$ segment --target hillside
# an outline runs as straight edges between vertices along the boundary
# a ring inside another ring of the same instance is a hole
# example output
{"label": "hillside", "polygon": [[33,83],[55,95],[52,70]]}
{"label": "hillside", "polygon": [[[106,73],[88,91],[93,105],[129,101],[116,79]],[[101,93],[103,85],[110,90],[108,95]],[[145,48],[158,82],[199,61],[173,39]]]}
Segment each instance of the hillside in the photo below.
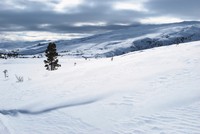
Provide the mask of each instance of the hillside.
{"label": "hillside", "polygon": [[[60,40],[56,41],[56,42],[60,55],[66,55],[75,56],[82,57],[80,56],[93,57],[110,57],[120,55],[134,51],[147,49],[150,48],[169,45],[174,44],[178,44],[186,42],[196,41],[200,40],[200,22],[184,22],[180,23],[167,24],[157,25],[140,25],[129,28],[118,30],[102,34],[95,35],[88,37],[78,39],[68,40]],[[24,43],[20,42],[12,46],[13,42],[7,42],[6,45],[4,41],[0,43],[0,52],[7,52],[13,50],[18,50],[19,54],[29,55],[42,54],[45,50],[49,41],[39,41],[37,42],[28,42]]]}
{"label": "hillside", "polygon": [[[59,57],[62,67],[55,71],[46,71],[44,67],[43,58],[33,59],[14,59],[0,60],[0,68],[1,72],[7,68],[9,77],[5,79],[3,73],[0,77],[0,133],[5,134],[129,134],[168,134],[172,133],[181,134],[196,134],[200,132],[200,69],[200,41],[184,43],[185,44],[167,46],[129,53],[122,56],[116,56],[112,62],[109,58],[94,59],[86,60],[78,58]],[[16,81],[15,75],[23,76],[24,80],[22,83]],[[76,66],[73,65],[76,61]]]}

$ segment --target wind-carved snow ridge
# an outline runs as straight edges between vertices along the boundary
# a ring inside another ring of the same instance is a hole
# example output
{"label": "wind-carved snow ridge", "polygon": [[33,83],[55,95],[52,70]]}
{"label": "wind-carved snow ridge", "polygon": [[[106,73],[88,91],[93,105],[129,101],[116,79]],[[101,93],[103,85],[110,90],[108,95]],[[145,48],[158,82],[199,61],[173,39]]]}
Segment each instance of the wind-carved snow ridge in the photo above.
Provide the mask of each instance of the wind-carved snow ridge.
{"label": "wind-carved snow ridge", "polygon": [[24,114],[35,115],[49,112],[60,109],[64,108],[77,106],[89,104],[93,103],[99,100],[97,99],[98,100],[93,99],[95,100],[88,100],[81,102],[76,102],[69,104],[64,105],[60,105],[52,107],[50,107],[46,109],[42,109],[37,111],[33,111],[25,109],[16,109],[4,110],[0,110],[0,113],[4,115],[8,115],[15,116],[19,114]]}
{"label": "wind-carved snow ridge", "polygon": [[[30,108],[34,110],[26,109],[27,108],[17,109],[1,110],[0,109],[0,114],[13,116],[17,116],[19,114],[36,115],[45,113],[60,109],[72,107],[85,105],[94,103],[103,99],[107,96],[105,95],[98,95],[100,96],[88,97],[82,98],[70,100],[62,102],[56,102],[55,104],[51,105],[46,104],[45,106],[41,105],[38,103],[35,107],[29,106],[27,107],[31,107],[33,108]],[[39,108],[38,107],[37,109],[38,105],[40,105]]]}

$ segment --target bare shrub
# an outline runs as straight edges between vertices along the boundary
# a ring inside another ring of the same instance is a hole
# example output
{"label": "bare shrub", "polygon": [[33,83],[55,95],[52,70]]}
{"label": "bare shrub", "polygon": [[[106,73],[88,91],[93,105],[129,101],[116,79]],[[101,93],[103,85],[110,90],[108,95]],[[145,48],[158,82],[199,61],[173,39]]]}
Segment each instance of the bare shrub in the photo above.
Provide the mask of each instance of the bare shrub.
{"label": "bare shrub", "polygon": [[17,82],[23,82],[23,76],[19,76],[15,75],[15,76],[17,80]]}

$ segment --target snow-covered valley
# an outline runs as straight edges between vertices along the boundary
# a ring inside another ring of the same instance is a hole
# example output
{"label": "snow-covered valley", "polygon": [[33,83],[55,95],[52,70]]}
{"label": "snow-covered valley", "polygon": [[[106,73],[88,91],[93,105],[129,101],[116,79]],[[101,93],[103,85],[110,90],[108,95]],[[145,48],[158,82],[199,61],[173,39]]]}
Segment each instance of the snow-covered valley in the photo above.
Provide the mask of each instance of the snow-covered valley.
{"label": "snow-covered valley", "polygon": [[[116,56],[124,54],[135,51],[147,49],[161,46],[165,46],[174,44],[178,44],[187,42],[196,41],[200,40],[200,22],[192,21],[187,22],[175,23],[170,24],[150,25],[137,25],[130,27],[118,30],[114,30],[110,32],[106,32],[101,34],[97,34],[92,36],[81,38],[69,40],[58,40],[54,41],[57,45],[57,49],[60,55],[65,56],[65,55],[79,57],[83,56],[86,57],[109,57]],[[40,55],[44,53],[50,41],[41,40],[43,41],[26,42],[22,41],[21,42],[11,41],[4,41],[0,42],[0,53],[8,53],[14,51],[20,54],[25,55]],[[2,40],[1,37],[0,35],[0,40]]]}
{"label": "snow-covered valley", "polygon": [[[86,60],[81,58],[65,57],[59,57],[59,63],[63,66],[55,71],[46,71],[44,67],[43,58],[34,59],[30,58],[26,59],[0,59],[0,70],[2,74],[0,76],[0,134],[148,134],[196,134],[200,133],[200,72],[200,41],[196,41],[177,45],[166,46],[134,52],[119,56],[114,57],[113,61],[109,58],[93,59],[93,58]],[[15,75],[24,77],[24,82],[17,82]],[[4,78],[3,70],[8,69],[8,78]],[[73,65],[76,61],[76,66]]]}

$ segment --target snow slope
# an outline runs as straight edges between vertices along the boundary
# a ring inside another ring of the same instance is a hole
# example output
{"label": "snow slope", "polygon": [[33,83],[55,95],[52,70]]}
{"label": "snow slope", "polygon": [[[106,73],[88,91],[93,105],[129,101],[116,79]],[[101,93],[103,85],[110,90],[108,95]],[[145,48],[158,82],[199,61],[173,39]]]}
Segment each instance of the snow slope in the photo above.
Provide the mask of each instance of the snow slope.
{"label": "snow slope", "polygon": [[[185,42],[197,41],[200,40],[200,22],[195,22],[185,22],[168,24],[156,25],[140,25],[127,28],[110,32],[104,33],[78,39],[66,40],[62,40],[54,41],[57,45],[58,50],[61,55],[81,56],[90,57],[110,57],[127,53],[135,51],[140,50],[156,47],[169,45],[182,43]],[[49,41],[37,42],[28,42],[16,45],[12,45],[13,42],[5,44],[4,42],[0,44],[0,52],[2,51],[19,50],[20,54],[30,55],[39,54],[43,53],[46,49]],[[14,46],[14,48],[11,47]]]}
{"label": "snow slope", "polygon": [[[7,68],[9,77],[5,79],[2,72],[0,79],[0,134],[95,134],[160,134],[196,134],[200,133],[200,72],[200,41],[176,45],[166,46],[147,50],[140,52],[139,51],[120,56],[114,57],[113,61],[108,58],[84,60],[84,59],[62,57],[60,60],[62,67],[55,71],[46,71],[43,63],[43,59],[16,59],[0,60],[0,72]],[[15,75],[24,76],[24,82],[20,83],[16,81]],[[76,66],[73,65],[76,61]]]}

